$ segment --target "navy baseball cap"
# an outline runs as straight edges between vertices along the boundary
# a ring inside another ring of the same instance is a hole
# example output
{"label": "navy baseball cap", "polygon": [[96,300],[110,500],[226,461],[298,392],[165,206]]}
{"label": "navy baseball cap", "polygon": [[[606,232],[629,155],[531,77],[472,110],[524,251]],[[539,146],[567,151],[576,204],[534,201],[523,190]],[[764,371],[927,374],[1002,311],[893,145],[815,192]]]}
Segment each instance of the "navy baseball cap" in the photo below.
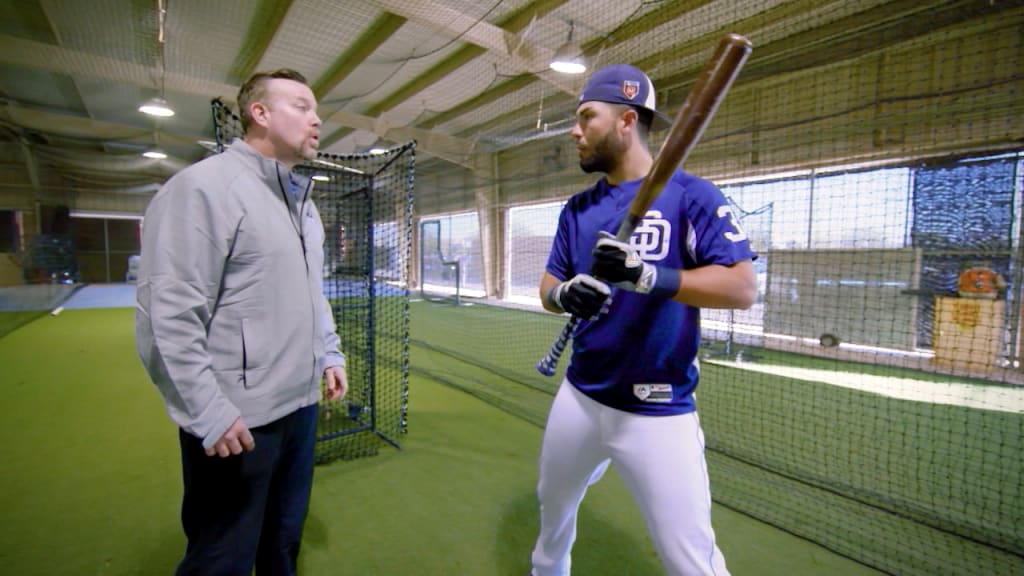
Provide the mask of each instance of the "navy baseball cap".
{"label": "navy baseball cap", "polygon": [[656,110],[654,86],[649,77],[636,67],[626,64],[615,64],[600,69],[591,76],[579,97],[577,106],[589,101],[598,101],[615,104],[622,104],[646,109],[652,112],[652,129],[662,129],[671,125],[671,119]]}

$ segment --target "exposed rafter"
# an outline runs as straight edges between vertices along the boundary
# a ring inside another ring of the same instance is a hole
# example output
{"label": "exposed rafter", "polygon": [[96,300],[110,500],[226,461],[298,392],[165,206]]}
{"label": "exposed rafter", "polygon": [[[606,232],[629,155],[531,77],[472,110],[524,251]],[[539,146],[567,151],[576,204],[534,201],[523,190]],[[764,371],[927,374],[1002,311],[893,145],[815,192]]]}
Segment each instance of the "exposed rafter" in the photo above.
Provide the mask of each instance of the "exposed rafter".
{"label": "exposed rafter", "polygon": [[[151,71],[149,67],[27,40],[0,35],[0,63],[80,76],[84,71],[94,73],[98,78],[142,87],[151,87]],[[237,87],[229,84],[204,81],[194,77],[168,72],[167,85],[173,91],[233,102],[237,94]],[[57,131],[70,130],[75,133],[99,135],[110,133],[112,138],[125,137],[125,131],[143,132],[151,137],[153,128],[142,126],[128,126],[106,123],[88,124],[89,119],[60,115],[67,120],[43,123]],[[444,158],[463,158],[457,150],[468,151],[473,147],[464,141],[421,129],[414,132],[422,152]],[[351,123],[360,129],[372,131],[379,136],[395,138],[397,126],[380,122],[377,118],[348,112],[329,114],[329,120],[340,123]],[[433,142],[446,142],[445,147],[436,151],[431,148]],[[35,112],[21,110],[16,114],[27,115]]]}
{"label": "exposed rafter", "polygon": [[233,76],[240,83],[252,75],[278,31],[294,0],[260,0],[257,11],[258,17],[252,19],[244,42],[233,67]]}
{"label": "exposed rafter", "polygon": [[[412,4],[398,0],[374,0],[378,4],[409,19],[434,28],[453,38],[459,38],[484,49],[510,62],[521,72],[530,73],[546,70],[556,50],[529,41],[520,35],[484,21],[471,18],[436,1],[422,0]],[[562,76],[547,74],[536,76],[551,84],[561,91],[572,94],[575,87]]]}
{"label": "exposed rafter", "polygon": [[[152,128],[120,124],[64,114],[50,112],[10,105],[0,106],[0,120],[9,124],[23,129],[66,137],[99,141],[110,140],[147,144],[152,140]],[[197,140],[207,136],[196,134],[185,134],[161,129],[161,138],[187,144],[195,144]]]}
{"label": "exposed rafter", "polygon": [[[659,23],[674,19],[712,2],[714,0],[686,0],[667,3],[661,8],[640,17],[624,23],[607,37],[599,37],[585,43],[582,47],[584,55],[592,57],[601,50],[609,48],[634,37],[643,31],[651,29]],[[422,128],[432,128],[491,103],[536,81],[533,76],[524,74],[501,83],[471,99],[433,117],[421,124]]]}
{"label": "exposed rafter", "polygon": [[316,98],[321,99],[346,78],[382,44],[386,41],[406,22],[406,18],[391,13],[385,12],[346,50],[333,62],[331,66],[312,86]]}
{"label": "exposed rafter", "polygon": [[[439,82],[459,68],[486,52],[486,49],[472,43],[463,47],[419,76],[408,82],[386,98],[372,106],[365,114],[377,117],[404,102],[427,87]],[[566,2],[568,0],[538,0],[527,5],[501,19],[495,26],[507,32],[516,34],[525,28],[533,19],[542,17]],[[337,131],[323,139],[325,147],[333,144],[349,133],[350,129],[345,128]]]}

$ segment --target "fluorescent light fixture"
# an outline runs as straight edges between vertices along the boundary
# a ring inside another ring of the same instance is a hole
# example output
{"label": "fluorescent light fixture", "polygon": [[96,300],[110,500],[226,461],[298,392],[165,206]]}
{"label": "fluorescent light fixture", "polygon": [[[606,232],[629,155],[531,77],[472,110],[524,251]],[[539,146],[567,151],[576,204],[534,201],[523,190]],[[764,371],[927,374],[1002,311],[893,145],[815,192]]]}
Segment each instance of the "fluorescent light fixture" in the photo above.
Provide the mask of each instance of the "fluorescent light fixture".
{"label": "fluorescent light fixture", "polygon": [[167,154],[158,147],[150,147],[145,150],[142,154],[142,156],[152,159],[167,159]]}
{"label": "fluorescent light fixture", "polygon": [[155,97],[148,100],[139,106],[138,110],[145,114],[157,117],[170,117],[175,115],[175,112],[163,98]]}
{"label": "fluorescent light fixture", "polygon": [[562,45],[558,50],[549,65],[550,69],[560,73],[569,74],[582,74],[588,69],[582,58],[582,51],[573,41]]}
{"label": "fluorescent light fixture", "polygon": [[312,180],[320,182],[330,182],[330,177],[325,175],[320,174],[316,174],[311,177]]}
{"label": "fluorescent light fixture", "polygon": [[380,155],[384,154],[388,151],[387,150],[383,148],[379,148],[375,147],[376,148],[371,148],[368,152],[372,155]]}
{"label": "fluorescent light fixture", "polygon": [[569,74],[581,74],[587,70],[581,47],[577,43],[573,41],[574,22],[570,21],[570,28],[567,42],[560,46],[549,64],[550,69],[560,73]]}
{"label": "fluorescent light fixture", "polygon": [[366,173],[362,171],[332,162],[317,158],[310,161],[311,163],[351,173],[359,174],[361,175]]}
{"label": "fluorescent light fixture", "polygon": [[70,210],[69,215],[72,218],[114,219],[115,220],[142,220],[142,214],[107,212],[96,211],[76,210]]}
{"label": "fluorescent light fixture", "polygon": [[[216,142],[211,140],[201,139],[197,140],[197,144],[201,147],[209,151],[214,152],[219,152]],[[229,146],[225,145],[225,149]]]}

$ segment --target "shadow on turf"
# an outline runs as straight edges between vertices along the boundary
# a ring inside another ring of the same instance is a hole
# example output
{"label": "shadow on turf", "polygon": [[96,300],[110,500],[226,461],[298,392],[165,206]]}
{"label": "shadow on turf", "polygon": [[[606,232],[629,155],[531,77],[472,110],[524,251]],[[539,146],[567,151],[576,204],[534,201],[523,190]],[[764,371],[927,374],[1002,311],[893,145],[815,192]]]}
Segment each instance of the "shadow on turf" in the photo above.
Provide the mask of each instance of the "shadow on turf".
{"label": "shadow on turf", "polygon": [[[577,539],[572,552],[572,569],[574,574],[588,575],[607,574],[660,574],[663,570],[659,561],[653,555],[653,549],[644,533],[631,533],[620,529],[602,518],[597,517],[588,509],[587,500],[583,501],[578,515]],[[522,576],[529,571],[529,558],[535,542],[539,511],[535,494],[530,493],[508,500],[498,533],[497,552],[499,569],[495,571],[496,576]]]}
{"label": "shadow on turf", "polygon": [[175,531],[169,529],[158,538],[140,558],[141,562],[138,569],[134,574],[173,574],[185,551],[186,544],[184,536],[179,526]]}

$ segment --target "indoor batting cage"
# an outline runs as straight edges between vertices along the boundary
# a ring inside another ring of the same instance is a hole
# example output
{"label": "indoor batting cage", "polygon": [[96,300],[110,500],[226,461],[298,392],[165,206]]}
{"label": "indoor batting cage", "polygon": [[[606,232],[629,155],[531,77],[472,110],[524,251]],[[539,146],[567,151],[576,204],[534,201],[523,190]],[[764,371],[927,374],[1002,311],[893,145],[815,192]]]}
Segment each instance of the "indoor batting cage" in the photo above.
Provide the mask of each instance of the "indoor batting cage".
{"label": "indoor batting cage", "polygon": [[[238,90],[253,74],[292,69],[305,78],[302,130],[276,111],[271,92],[256,99],[275,115],[274,136],[302,132],[319,155],[294,169],[309,178],[325,232],[324,287],[347,360],[348,395],[320,405],[318,466],[302,549],[303,574],[526,575],[544,516],[537,498],[544,430],[576,344],[568,315],[547,312],[538,292],[553,268],[571,281],[591,253],[596,229],[558,234],[563,209],[604,177],[624,194],[597,198],[614,234],[648,171],[646,150],[624,179],[614,163],[623,146],[646,146],[653,158],[679,149],[665,128],[628,134],[592,128],[581,93],[598,70],[630,64],[649,76],[654,107],[671,119],[688,117],[722,39],[743,38],[752,46],[675,168],[715,185],[676,186],[646,207],[625,239],[651,265],[668,241],[681,287],[675,299],[724,307],[699,309],[699,342],[691,343],[693,313],[614,289],[642,314],[603,317],[607,373],[645,372],[601,383],[629,400],[699,376],[695,396],[711,498],[713,534],[733,575],[1024,575],[1024,0],[18,0],[0,4],[0,388],[8,474],[0,476],[0,553],[13,574],[169,573],[180,551],[178,437],[136,354],[133,325],[146,208],[169,178],[241,137]],[[650,530],[627,473],[613,468],[582,503],[571,568],[584,576],[661,574],[660,526]],[[756,291],[742,280],[698,294],[695,268],[712,261],[746,266],[746,241],[755,253]],[[619,128],[640,88],[641,75],[615,87]],[[70,526],[89,538],[56,548],[43,538]],[[632,403],[637,414],[690,409],[689,396],[667,407]],[[688,250],[702,246],[743,248],[699,261]],[[700,189],[707,208],[694,217],[687,204]],[[677,364],[649,379],[649,367],[664,359]],[[640,355],[624,352],[638,340],[649,344]]]}
{"label": "indoor batting cage", "polygon": [[[683,106],[720,38],[727,32],[743,33],[754,43],[751,55],[682,169],[718,184],[737,224],[756,250],[757,300],[748,310],[702,310],[701,380],[696,398],[706,436],[712,496],[718,502],[890,574],[1004,574],[1024,572],[1024,369],[1021,364],[1022,221],[1024,6],[1003,2],[713,2],[614,3],[555,3],[563,18],[531,21],[511,8],[503,17],[470,11],[501,27],[576,41],[590,69],[580,76],[525,71],[479,55],[472,85],[444,84],[445,97],[459,103],[439,112],[423,110],[415,125],[463,138],[462,155],[436,143],[419,151],[434,155],[418,165],[416,228],[423,299],[412,304],[413,347],[424,352],[412,368],[542,427],[570,354],[550,379],[534,370],[568,320],[542,311],[537,291],[563,205],[601,176],[581,171],[572,135],[577,96],[592,69],[627,62],[647,71],[655,86],[659,108],[672,116]],[[659,151],[665,131],[651,133],[650,149]]]}
{"label": "indoor batting cage", "polygon": [[[314,159],[295,167],[295,171],[312,179],[312,198],[319,210],[325,231],[324,260],[324,293],[332,308],[341,350],[345,355],[349,389],[343,401],[326,400],[321,403],[316,452],[317,462],[375,454],[381,445],[399,446],[399,437],[406,432],[408,403],[409,339],[409,276],[415,157],[415,142],[369,154],[334,155],[321,153]],[[241,135],[239,118],[218,99],[211,103],[219,149],[230,146],[232,139]]]}

